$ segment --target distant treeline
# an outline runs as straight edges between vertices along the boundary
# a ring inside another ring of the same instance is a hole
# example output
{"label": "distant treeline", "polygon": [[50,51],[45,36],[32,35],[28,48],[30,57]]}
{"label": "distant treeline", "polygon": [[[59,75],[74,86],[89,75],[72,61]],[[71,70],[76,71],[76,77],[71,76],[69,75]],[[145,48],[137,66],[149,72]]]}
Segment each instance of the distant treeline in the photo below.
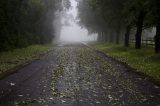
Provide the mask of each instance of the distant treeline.
{"label": "distant treeline", "polygon": [[136,40],[135,44],[135,48],[140,49],[141,47],[141,43],[142,31],[147,28],[157,27],[156,28],[157,30],[155,38],[155,51],[160,53],[160,0],[76,0],[80,3],[78,4],[79,16],[79,24],[84,27],[88,29],[90,33],[98,33],[98,41],[101,41],[115,43],[119,44],[122,38],[124,38],[124,44],[127,48],[129,46],[129,42],[130,34],[132,29],[136,29],[135,40]]}
{"label": "distant treeline", "polygon": [[61,5],[62,0],[0,0],[0,51],[13,50],[11,49],[19,48],[34,44],[43,44],[52,42],[54,35],[53,25],[54,13],[57,9],[61,9],[62,8]]}

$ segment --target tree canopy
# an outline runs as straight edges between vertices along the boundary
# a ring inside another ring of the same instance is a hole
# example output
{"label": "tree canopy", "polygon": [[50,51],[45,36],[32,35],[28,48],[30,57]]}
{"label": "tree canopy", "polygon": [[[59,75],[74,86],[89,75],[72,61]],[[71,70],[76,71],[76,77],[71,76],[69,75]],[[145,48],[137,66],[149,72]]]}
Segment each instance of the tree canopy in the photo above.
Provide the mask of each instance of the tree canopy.
{"label": "tree canopy", "polygon": [[20,47],[24,47],[33,44],[43,44],[52,42],[52,40],[54,37],[53,21],[54,17],[54,12],[62,8],[62,0],[1,0],[0,3],[0,51],[9,50]]}
{"label": "tree canopy", "polygon": [[157,33],[155,39],[156,47],[156,51],[160,53],[160,30],[159,26],[160,20],[160,9],[159,4],[160,6],[160,1],[156,0],[78,0],[79,4],[78,7],[80,24],[88,29],[92,32],[96,32],[100,35],[99,36],[98,40],[103,41],[107,41],[119,43],[120,39],[123,38],[123,34],[124,36],[125,46],[129,46],[129,38],[130,32],[132,28],[136,28],[135,41],[136,39],[135,48],[137,48],[137,49],[141,48],[141,38],[143,29],[152,27],[156,27],[157,29]]}

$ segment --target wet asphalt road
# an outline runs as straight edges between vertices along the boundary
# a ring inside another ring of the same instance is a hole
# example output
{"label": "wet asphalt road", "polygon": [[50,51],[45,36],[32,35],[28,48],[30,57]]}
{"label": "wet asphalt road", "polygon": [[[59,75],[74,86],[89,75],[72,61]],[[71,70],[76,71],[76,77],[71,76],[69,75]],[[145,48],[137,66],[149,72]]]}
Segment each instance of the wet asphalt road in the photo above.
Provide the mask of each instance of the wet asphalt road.
{"label": "wet asphalt road", "polygon": [[0,106],[160,106],[160,87],[151,82],[139,75],[133,72],[125,66],[104,55],[93,50],[80,43],[62,43],[54,47],[52,51],[31,64],[21,69],[16,73],[0,81]]}

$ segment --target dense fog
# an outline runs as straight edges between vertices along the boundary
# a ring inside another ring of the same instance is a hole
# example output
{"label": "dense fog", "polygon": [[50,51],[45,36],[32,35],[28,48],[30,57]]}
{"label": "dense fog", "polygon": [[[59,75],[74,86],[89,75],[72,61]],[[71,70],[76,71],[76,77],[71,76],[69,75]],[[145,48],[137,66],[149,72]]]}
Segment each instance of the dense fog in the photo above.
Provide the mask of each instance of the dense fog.
{"label": "dense fog", "polygon": [[91,34],[90,36],[87,30],[87,29],[81,27],[78,23],[78,18],[77,16],[78,12],[77,8],[77,4],[76,0],[70,0],[71,4],[71,5],[70,9],[66,11],[65,9],[63,12],[60,13],[62,14],[60,18],[61,20],[62,25],[60,33],[60,41],[93,41],[97,39],[97,34]]}

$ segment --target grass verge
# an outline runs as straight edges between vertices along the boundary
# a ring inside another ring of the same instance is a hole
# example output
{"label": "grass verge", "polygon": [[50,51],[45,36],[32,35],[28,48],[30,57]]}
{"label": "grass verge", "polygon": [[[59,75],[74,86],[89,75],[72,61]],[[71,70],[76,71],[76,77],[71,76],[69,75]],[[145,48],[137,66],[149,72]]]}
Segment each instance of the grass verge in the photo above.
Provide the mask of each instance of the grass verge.
{"label": "grass verge", "polygon": [[118,45],[102,43],[97,43],[99,44],[94,44],[94,47],[110,56],[120,61],[125,63],[135,69],[136,69],[136,71],[144,74],[148,76],[154,80],[154,81],[159,82],[160,82],[160,54],[155,54],[153,48],[143,48],[139,50],[135,49],[132,47],[127,48],[122,46],[123,45]]}
{"label": "grass verge", "polygon": [[7,74],[11,73],[17,69],[18,67],[23,66],[30,63],[32,61],[39,58],[41,55],[49,51],[50,47],[49,45],[34,45],[24,48],[20,49],[16,49],[12,51],[6,52],[1,52],[0,55],[0,79],[1,79],[7,75]]}

